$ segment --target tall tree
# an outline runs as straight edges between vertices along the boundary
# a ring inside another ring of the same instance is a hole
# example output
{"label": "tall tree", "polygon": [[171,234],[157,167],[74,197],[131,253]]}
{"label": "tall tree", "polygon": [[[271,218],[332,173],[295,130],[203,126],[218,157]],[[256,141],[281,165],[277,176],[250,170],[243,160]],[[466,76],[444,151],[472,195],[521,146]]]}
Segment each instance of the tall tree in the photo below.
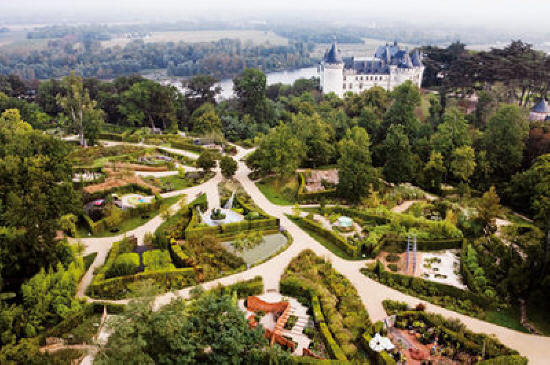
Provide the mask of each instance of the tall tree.
{"label": "tall tree", "polygon": [[434,149],[442,154],[449,167],[452,152],[459,147],[466,146],[471,144],[471,139],[468,132],[468,125],[464,117],[464,115],[455,108],[451,108],[445,112],[442,123],[438,125],[437,130],[431,137],[431,143]]}
{"label": "tall tree", "polygon": [[411,148],[409,143],[409,139],[406,134],[403,125],[396,124],[389,127],[387,135],[381,146],[385,157],[385,163],[383,169],[383,173],[386,180],[390,182],[397,183],[411,181],[413,173],[413,162]]}
{"label": "tall tree", "polygon": [[441,185],[444,179],[446,173],[446,169],[443,161],[443,157],[441,153],[434,151],[432,151],[429,159],[423,169],[423,176],[422,174],[423,185],[429,190],[438,193],[441,191]]}
{"label": "tall tree", "polygon": [[349,131],[347,137],[342,139],[339,144],[340,157],[338,161],[338,166],[339,182],[337,187],[339,195],[351,202],[358,202],[369,193],[369,185],[376,181],[376,175],[371,163],[370,142],[369,136],[363,128],[355,127]]}
{"label": "tall tree", "polygon": [[209,103],[214,104],[216,101],[216,96],[220,94],[222,90],[221,86],[215,84],[219,82],[219,80],[212,76],[208,75],[196,75],[181,84],[186,88],[185,93],[185,98],[187,107],[190,113],[196,110],[197,108],[205,103]]}
{"label": "tall tree", "polygon": [[243,114],[248,114],[258,123],[270,123],[270,115],[269,106],[266,95],[266,75],[259,70],[251,68],[247,68],[233,80],[233,88],[239,102],[240,109]]}
{"label": "tall tree", "polygon": [[294,134],[291,128],[287,124],[282,124],[272,129],[261,141],[258,148],[249,158],[247,162],[251,165],[254,170],[262,174],[274,173],[280,178],[286,177],[292,175],[298,167],[304,155],[303,147],[300,141]]}
{"label": "tall tree", "polygon": [[65,244],[55,240],[56,230],[59,225],[59,218],[65,214],[78,212],[79,199],[72,185],[72,169],[66,157],[70,148],[62,141],[35,130],[19,118],[18,110],[9,110],[0,115],[0,233],[0,276],[10,286],[32,276],[41,268],[53,265],[67,255]]}
{"label": "tall tree", "polygon": [[394,101],[384,116],[383,130],[388,130],[391,125],[398,124],[402,125],[406,134],[410,140],[415,140],[417,131],[420,127],[420,122],[415,114],[415,110],[420,104],[421,99],[420,92],[417,86],[409,81],[407,81],[394,89],[391,94]]}
{"label": "tall tree", "polygon": [[500,204],[500,199],[496,191],[494,186],[491,186],[489,190],[483,194],[482,198],[480,198],[476,206],[479,220],[483,223],[484,230],[487,235],[495,232],[496,230],[495,218],[502,212],[502,208]]}
{"label": "tall tree", "polygon": [[525,148],[525,142],[528,136],[529,127],[525,113],[518,106],[510,105],[504,105],[499,107],[495,115],[489,121],[483,139],[483,144],[484,148],[487,152],[487,157],[493,171],[493,177],[499,181],[503,181],[507,180],[520,169],[523,157],[523,152]]}
{"label": "tall tree", "polygon": [[65,95],[59,94],[57,96],[58,104],[62,107],[65,113],[71,122],[72,126],[78,131],[80,143],[81,146],[86,146],[87,144],[85,136],[86,132],[91,132],[92,142],[99,129],[99,125],[103,122],[103,112],[97,108],[97,103],[91,99],[87,89],[84,90],[82,78],[73,73],[62,79],[62,85],[65,90]]}
{"label": "tall tree", "polygon": [[464,146],[458,148],[453,151],[452,156],[451,167],[451,171],[455,177],[465,183],[467,183],[474,172],[476,166],[475,157],[475,153],[474,149],[468,146]]}
{"label": "tall tree", "polygon": [[164,86],[155,81],[146,80],[133,84],[127,91],[123,92],[119,110],[125,117],[130,126],[135,126],[139,127],[148,125],[152,128],[162,127],[164,129],[175,128],[177,125],[176,117],[178,96],[179,94],[176,88],[172,86]]}

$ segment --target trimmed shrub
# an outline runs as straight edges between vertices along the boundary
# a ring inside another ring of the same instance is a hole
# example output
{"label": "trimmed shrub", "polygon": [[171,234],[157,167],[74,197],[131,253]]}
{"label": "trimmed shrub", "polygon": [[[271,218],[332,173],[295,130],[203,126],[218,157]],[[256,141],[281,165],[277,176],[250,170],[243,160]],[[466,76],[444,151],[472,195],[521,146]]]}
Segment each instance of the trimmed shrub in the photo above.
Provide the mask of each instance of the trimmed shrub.
{"label": "trimmed shrub", "polygon": [[317,296],[314,296],[311,302],[314,319],[316,323],[320,323],[325,321],[325,319],[321,309],[319,300]]}
{"label": "trimmed shrub", "polygon": [[169,269],[173,269],[175,268],[171,261],[170,253],[166,250],[153,250],[151,251],[147,251],[143,253],[143,261],[145,268],[145,272],[162,270]]}
{"label": "trimmed shrub", "polygon": [[263,281],[262,276],[257,276],[249,280],[241,281],[236,283],[225,287],[220,285],[212,290],[219,292],[219,293],[223,294],[230,294],[236,292],[238,298],[245,298],[249,296],[262,294],[264,290]]}
{"label": "trimmed shrub", "polygon": [[347,358],[342,350],[338,345],[334,339],[325,322],[321,322],[319,326],[321,335],[326,345],[327,345],[327,349],[331,356],[339,360],[345,361]]}
{"label": "trimmed shrub", "polygon": [[150,279],[152,283],[160,286],[166,290],[175,290],[184,288],[197,283],[194,268],[182,268],[180,269],[162,270],[145,272],[132,275],[118,277],[100,281],[94,281],[88,290],[91,296],[107,299],[121,299],[126,297],[129,292],[128,285],[134,282]]}
{"label": "trimmed shrub", "polygon": [[184,253],[180,245],[175,244],[170,246],[171,250],[170,249],[172,256],[172,260],[176,267],[180,268],[183,267],[188,267],[192,266],[192,261],[190,257],[186,254]]}
{"label": "trimmed shrub", "polygon": [[110,278],[118,276],[130,275],[136,273],[140,264],[140,259],[138,253],[122,253],[116,257],[113,263],[105,273],[105,278]]}

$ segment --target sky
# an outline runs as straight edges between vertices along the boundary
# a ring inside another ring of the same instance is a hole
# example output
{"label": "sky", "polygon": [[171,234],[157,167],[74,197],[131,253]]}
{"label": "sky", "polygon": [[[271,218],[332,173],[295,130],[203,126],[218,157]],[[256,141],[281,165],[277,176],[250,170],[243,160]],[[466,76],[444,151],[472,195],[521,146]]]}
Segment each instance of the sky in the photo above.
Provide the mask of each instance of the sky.
{"label": "sky", "polygon": [[244,19],[267,20],[277,20],[331,21],[335,23],[358,23],[375,20],[380,22],[387,21],[430,24],[497,27],[501,29],[526,29],[550,33],[550,24],[547,20],[550,14],[550,0],[395,0],[391,1],[377,0],[275,0],[180,0],[0,0],[0,19],[18,21],[41,20],[46,19],[50,22],[96,22],[169,21],[183,20],[199,17],[215,20],[240,20]]}

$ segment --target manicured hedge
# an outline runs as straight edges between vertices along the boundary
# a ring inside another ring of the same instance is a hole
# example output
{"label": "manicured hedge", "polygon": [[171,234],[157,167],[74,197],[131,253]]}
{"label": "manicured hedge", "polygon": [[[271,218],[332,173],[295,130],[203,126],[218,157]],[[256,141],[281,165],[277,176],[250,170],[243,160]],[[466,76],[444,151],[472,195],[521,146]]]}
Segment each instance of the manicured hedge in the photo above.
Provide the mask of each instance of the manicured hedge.
{"label": "manicured hedge", "polygon": [[[463,238],[458,238],[456,239],[447,239],[425,240],[417,239],[417,251],[433,251],[462,248]],[[401,247],[404,252],[407,246],[407,239],[399,237],[386,236],[380,241],[382,241],[380,246],[382,247],[386,245],[397,245]]]}
{"label": "manicured hedge", "polygon": [[370,334],[366,333],[362,335],[361,343],[364,349],[369,355],[369,356],[373,361],[375,365],[396,365],[397,362],[385,351],[378,352],[374,351],[370,348],[369,344],[372,338]]}
{"label": "manicured hedge", "polygon": [[142,258],[143,256],[143,261],[145,268],[145,272],[157,271],[161,270],[174,269],[175,267],[171,262],[170,253],[166,250],[162,250],[154,249],[156,250],[147,251],[143,253]]}
{"label": "manicured hedge", "polygon": [[242,281],[238,282],[225,287],[220,285],[212,290],[221,294],[231,294],[234,292],[236,292],[237,297],[242,299],[252,295],[261,295],[264,291],[263,280],[261,276],[256,276],[250,280]]}
{"label": "manicured hedge", "polygon": [[188,267],[192,266],[191,264],[191,260],[189,256],[183,252],[182,248],[177,244],[175,244],[170,246],[170,249],[172,260],[176,267],[180,268],[184,267]]}
{"label": "manicured hedge", "polygon": [[382,224],[386,224],[390,223],[390,219],[386,217],[380,215],[370,214],[356,209],[344,207],[331,207],[329,208],[325,208],[326,211],[340,214],[348,216],[354,218],[358,218],[365,222],[370,222],[382,225]]}
{"label": "manicured hedge", "polygon": [[136,243],[128,239],[123,239],[123,240],[113,243],[106,260],[104,265],[102,266],[94,277],[93,281],[101,281],[105,279],[106,273],[110,271],[118,256],[123,253],[131,252],[136,247]]}
{"label": "manicured hedge", "polygon": [[315,192],[307,192],[305,184],[306,184],[306,180],[303,172],[299,172],[298,175],[299,182],[299,186],[298,190],[297,197],[298,202],[313,202],[313,203],[317,202],[323,198],[334,197],[337,189],[329,189],[321,191]]}
{"label": "manicured hedge", "polygon": [[217,226],[198,226],[199,222],[199,215],[196,209],[193,209],[192,213],[192,217],[185,231],[185,240],[193,239],[201,237],[208,234],[215,235],[226,235],[230,236],[239,232],[255,230],[271,230],[279,228],[279,219],[272,217],[268,217],[264,219],[245,220],[238,222],[225,224]]}
{"label": "manicured hedge", "polygon": [[93,193],[84,193],[84,198],[86,202],[89,202],[97,199],[102,198],[107,195],[115,193],[117,194],[138,193],[142,193],[148,195],[152,195],[153,193],[151,189],[152,188],[132,183],[123,186],[119,186],[109,189],[105,190],[97,191]]}
{"label": "manicured hedge", "polygon": [[122,253],[116,257],[113,263],[105,273],[105,278],[110,278],[114,277],[119,276],[131,275],[136,273],[140,264],[140,259],[138,253]]}
{"label": "manicured hedge", "polygon": [[351,245],[347,241],[347,239],[341,236],[337,233],[332,231],[327,230],[323,227],[317,223],[307,218],[294,216],[291,218],[298,220],[302,223],[308,228],[326,238],[346,252],[350,256],[354,257],[358,256],[359,252],[359,247]]}
{"label": "manicured hedge", "polygon": [[405,287],[412,289],[423,287],[429,289],[433,296],[449,296],[459,299],[463,301],[468,300],[477,305],[483,308],[490,308],[494,303],[490,298],[464,290],[457,288],[457,287],[427,280],[417,277],[408,276],[390,272],[385,270],[379,260],[377,260],[377,275],[381,283],[386,284],[393,282]]}
{"label": "manicured hedge", "polygon": [[326,322],[320,306],[319,298],[316,296],[314,296],[311,301],[313,316],[314,314],[314,319],[316,323]]}
{"label": "manicured hedge", "polygon": [[[135,208],[122,210],[121,214],[123,220],[153,212],[159,209],[164,199],[159,196],[156,196],[153,202],[146,204],[138,204]],[[87,215],[83,213],[82,217],[83,221],[89,230],[93,234],[100,234],[104,232],[108,227],[108,226],[104,218],[95,222]]]}
{"label": "manicured hedge", "polygon": [[319,325],[320,332],[322,337],[324,341],[327,346],[327,349],[331,356],[332,357],[343,361],[347,360],[347,358],[342,350],[335,341],[326,323],[322,321]]}
{"label": "manicured hedge", "polygon": [[173,148],[191,151],[197,152],[201,152],[205,150],[206,149],[201,146],[197,145],[195,145],[191,142],[179,141],[173,139],[171,140],[170,141],[170,146]]}
{"label": "manicured hedge", "polygon": [[528,359],[522,356],[518,355],[513,355],[511,356],[501,356],[486,360],[483,360],[476,363],[478,365],[527,365],[528,363]]}
{"label": "manicured hedge", "polygon": [[95,281],[90,285],[89,290],[90,295],[107,299],[122,299],[128,292],[128,284],[138,281],[150,279],[155,283],[167,290],[172,290],[181,289],[197,283],[194,268],[180,268],[178,269],[162,270],[139,273],[134,275],[125,276],[113,278],[101,281]]}

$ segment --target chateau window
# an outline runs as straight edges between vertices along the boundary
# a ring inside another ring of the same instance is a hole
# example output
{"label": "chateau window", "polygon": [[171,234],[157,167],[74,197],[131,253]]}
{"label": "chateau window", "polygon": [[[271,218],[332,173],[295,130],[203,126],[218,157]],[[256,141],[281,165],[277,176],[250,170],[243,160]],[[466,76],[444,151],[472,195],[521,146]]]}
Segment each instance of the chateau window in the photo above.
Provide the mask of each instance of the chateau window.
{"label": "chateau window", "polygon": [[346,81],[346,76],[343,76],[343,80]]}
{"label": "chateau window", "polygon": [[362,89],[363,87],[363,83],[360,83],[359,85],[359,89]]}
{"label": "chateau window", "polygon": [[360,80],[363,81],[363,76],[362,77],[361,75]]}
{"label": "chateau window", "polygon": [[358,80],[358,77],[356,75],[355,80]]}
{"label": "chateau window", "polygon": [[346,85],[344,82],[343,87],[344,91],[346,89]]}
{"label": "chateau window", "polygon": [[353,89],[353,84],[351,83],[349,83],[349,89]]}

